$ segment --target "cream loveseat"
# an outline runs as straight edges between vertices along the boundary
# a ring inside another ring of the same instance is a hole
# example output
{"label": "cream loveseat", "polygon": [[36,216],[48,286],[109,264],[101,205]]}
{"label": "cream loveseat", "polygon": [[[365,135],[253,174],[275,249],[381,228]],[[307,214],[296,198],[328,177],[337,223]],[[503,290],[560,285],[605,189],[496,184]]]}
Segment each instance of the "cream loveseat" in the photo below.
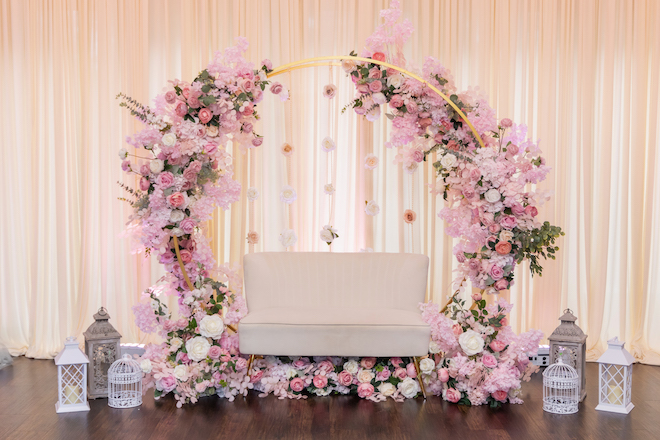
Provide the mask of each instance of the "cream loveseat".
{"label": "cream loveseat", "polygon": [[416,254],[372,253],[267,252],[244,255],[245,293],[249,312],[239,323],[239,344],[241,353],[257,355],[302,356],[329,356],[418,357],[428,354],[430,327],[422,321],[418,305],[425,297],[429,260],[426,256]]}

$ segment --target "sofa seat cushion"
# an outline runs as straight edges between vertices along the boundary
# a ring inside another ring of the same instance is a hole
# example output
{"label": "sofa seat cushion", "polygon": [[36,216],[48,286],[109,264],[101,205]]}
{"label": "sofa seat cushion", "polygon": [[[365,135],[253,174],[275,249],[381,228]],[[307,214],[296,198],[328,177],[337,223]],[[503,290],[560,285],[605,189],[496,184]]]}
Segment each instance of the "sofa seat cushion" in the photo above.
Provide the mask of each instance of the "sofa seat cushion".
{"label": "sofa seat cushion", "polygon": [[386,309],[370,308],[366,309],[352,308],[347,309],[269,308],[248,313],[239,324],[239,343],[241,352],[247,354],[291,356],[372,356],[380,357],[403,356],[421,356],[427,354],[430,335],[430,327],[422,321],[420,313],[396,309]]}

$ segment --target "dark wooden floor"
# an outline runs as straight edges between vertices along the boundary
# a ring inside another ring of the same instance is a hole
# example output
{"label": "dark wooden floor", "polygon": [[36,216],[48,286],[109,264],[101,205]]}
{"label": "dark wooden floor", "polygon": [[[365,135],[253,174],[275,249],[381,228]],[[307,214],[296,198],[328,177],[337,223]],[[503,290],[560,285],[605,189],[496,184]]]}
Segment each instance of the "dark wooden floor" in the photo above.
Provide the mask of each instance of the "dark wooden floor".
{"label": "dark wooden floor", "polygon": [[14,364],[0,371],[0,439],[66,439],[170,439],[183,440],[225,438],[238,440],[265,439],[411,439],[415,440],[437,438],[466,439],[660,439],[660,367],[634,365],[633,400],[635,408],[628,416],[596,411],[597,364],[587,364],[588,395],[577,414],[560,416],[546,413],[541,409],[542,379],[539,373],[523,387],[524,405],[510,405],[494,410],[484,406],[471,408],[449,404],[436,397],[431,397],[425,402],[421,399],[399,403],[391,401],[374,403],[350,396],[337,396],[296,401],[281,401],[273,397],[259,398],[256,393],[232,403],[216,397],[203,398],[198,404],[177,409],[172,398],[155,401],[149,391],[142,406],[134,409],[121,410],[109,408],[105,399],[90,401],[91,411],[87,413],[55,414],[57,378],[53,361],[16,358]]}

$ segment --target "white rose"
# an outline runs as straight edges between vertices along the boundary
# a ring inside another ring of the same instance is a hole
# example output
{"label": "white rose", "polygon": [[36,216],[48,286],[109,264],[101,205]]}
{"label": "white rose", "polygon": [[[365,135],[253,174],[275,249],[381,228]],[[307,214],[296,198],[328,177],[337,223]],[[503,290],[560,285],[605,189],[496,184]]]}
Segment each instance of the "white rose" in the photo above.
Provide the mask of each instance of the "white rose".
{"label": "white rose", "polygon": [[153,367],[151,361],[148,359],[143,359],[140,364],[140,366],[143,372],[144,373],[148,374],[151,373]]}
{"label": "white rose", "polygon": [[373,216],[377,215],[380,211],[379,205],[377,204],[375,200],[372,200],[367,203],[365,207],[365,211],[367,215]]}
{"label": "white rose", "polygon": [[450,169],[452,168],[456,165],[457,161],[457,157],[455,155],[451,154],[446,154],[442,157],[441,161],[441,165],[446,169]]}
{"label": "white rose", "polygon": [[378,166],[379,162],[379,161],[378,157],[373,154],[370,154],[365,157],[365,163],[364,165],[365,169],[373,170],[374,169]]}
{"label": "white rose", "polygon": [[397,74],[387,77],[387,86],[389,87],[393,86],[396,89],[400,88],[404,81],[404,79],[402,75],[397,73]]}
{"label": "white rose", "polygon": [[359,364],[354,360],[350,360],[346,362],[343,365],[344,370],[345,370],[351,374],[355,374],[357,373],[359,368]]}
{"label": "white rose", "polygon": [[185,214],[183,211],[174,209],[176,210],[171,210],[170,218],[170,222],[174,223],[178,223],[179,222],[185,218]]}
{"label": "white rose", "polygon": [[334,193],[335,189],[333,185],[331,184],[327,184],[325,185],[324,186],[324,190],[325,194],[331,195]]}
{"label": "white rose", "polygon": [[177,337],[175,337],[170,340],[169,345],[170,343],[170,352],[174,352],[179,350],[183,344],[183,340]]}
{"label": "white rose", "polygon": [[500,241],[512,241],[512,240],[514,236],[513,232],[506,230],[502,230],[499,235]]}
{"label": "white rose", "polygon": [[155,160],[152,160],[149,167],[152,173],[157,174],[163,171],[164,167],[164,161],[157,159],[153,159]]}
{"label": "white rose", "polygon": [[123,148],[119,150],[119,158],[123,160],[127,158],[128,154],[127,150]]}
{"label": "white rose", "polygon": [[490,203],[495,203],[501,200],[501,196],[500,192],[496,189],[493,188],[489,190],[484,194],[485,199]]}
{"label": "white rose", "polygon": [[259,192],[256,188],[252,187],[251,187],[247,189],[246,194],[247,197],[249,201],[256,201],[259,197],[260,193]]}
{"label": "white rose", "polygon": [[293,368],[289,367],[286,372],[286,375],[287,379],[291,379],[297,376],[298,374],[297,370],[296,370]]}
{"label": "white rose", "polygon": [[429,352],[433,354],[436,354],[440,352],[440,348],[438,344],[435,341],[431,340],[429,344]]}
{"label": "white rose", "polygon": [[398,384],[397,387],[399,391],[404,397],[408,398],[412,398],[416,396],[420,389],[417,380],[408,377]]}
{"label": "white rose", "polygon": [[354,70],[355,70],[356,64],[352,59],[347,59],[349,60],[342,60],[342,68],[345,72],[349,73]]}
{"label": "white rose", "polygon": [[330,394],[331,390],[329,387],[327,390],[317,388],[317,389],[314,390],[315,394],[320,397],[328,396]]}
{"label": "white rose", "polygon": [[219,132],[219,128],[216,126],[212,125],[208,125],[206,129],[206,132],[207,136],[211,137],[215,137],[218,136]]}
{"label": "white rose", "polygon": [[153,311],[158,310],[159,306],[159,302],[157,300],[153,299],[151,299],[151,307]]}
{"label": "white rose", "polygon": [[433,360],[429,358],[425,358],[420,361],[419,366],[422,373],[428,375],[432,373],[434,371],[435,367],[435,363]]}
{"label": "white rose", "polygon": [[183,303],[187,305],[190,305],[195,299],[192,295],[188,295],[183,299]]}
{"label": "white rose", "polygon": [[320,232],[320,236],[321,240],[329,244],[333,242],[334,238],[334,236],[330,230],[323,228]]}
{"label": "white rose", "polygon": [[463,333],[459,337],[459,343],[464,352],[467,356],[471,356],[482,352],[484,347],[484,340],[480,334],[470,329]]}
{"label": "white rose", "polygon": [[297,194],[295,190],[290,186],[287,185],[282,188],[282,190],[280,194],[280,200],[286,204],[290,204],[294,202],[297,198]]}
{"label": "white rose", "polygon": [[336,145],[334,141],[329,137],[325,137],[322,141],[321,144],[322,148],[325,152],[329,152],[333,151],[336,147]]}
{"label": "white rose", "polygon": [[372,95],[372,100],[373,98],[374,103],[379,105],[384,104],[388,101],[387,100],[384,94],[380,92],[379,92]]}
{"label": "white rose", "polygon": [[188,380],[188,370],[186,366],[184,365],[177,365],[174,369],[173,374],[179,381],[184,382]]}
{"label": "white rose", "polygon": [[383,395],[383,396],[388,397],[393,395],[396,389],[394,385],[391,383],[387,382],[383,382],[377,387],[379,392]]}
{"label": "white rose", "polygon": [[405,165],[404,168],[409,174],[413,174],[417,169],[418,167],[418,163],[413,161]]}
{"label": "white rose", "polygon": [[297,236],[295,232],[291,229],[284,229],[280,234],[279,239],[282,245],[286,248],[293,246],[297,243]]}
{"label": "white rose", "polygon": [[375,375],[372,370],[363,369],[357,374],[357,378],[360,383],[369,383],[374,379]]}
{"label": "white rose", "polygon": [[207,359],[206,358],[211,345],[205,337],[198,336],[188,340],[185,345],[189,358],[197,362]]}
{"label": "white rose", "polygon": [[217,313],[213,315],[207,315],[203,318],[199,324],[200,335],[207,337],[210,337],[216,340],[220,338],[223,332],[225,327],[224,323],[222,319]]}
{"label": "white rose", "polygon": [[174,133],[170,132],[168,133],[167,133],[162,137],[161,142],[166,146],[170,147],[175,145],[177,140],[176,136]]}

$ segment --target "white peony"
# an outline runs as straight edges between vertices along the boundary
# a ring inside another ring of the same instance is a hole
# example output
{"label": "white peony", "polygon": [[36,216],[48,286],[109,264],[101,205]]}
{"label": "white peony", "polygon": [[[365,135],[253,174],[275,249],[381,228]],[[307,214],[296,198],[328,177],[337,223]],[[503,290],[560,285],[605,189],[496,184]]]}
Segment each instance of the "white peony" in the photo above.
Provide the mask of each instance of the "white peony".
{"label": "white peony", "polygon": [[177,140],[175,133],[169,132],[162,137],[161,142],[166,146],[170,147],[175,145]]}
{"label": "white peony", "polygon": [[354,70],[355,70],[356,64],[353,60],[349,59],[345,60],[342,60],[342,68],[345,72],[349,73]]}
{"label": "white peony", "polygon": [[379,392],[384,396],[387,397],[392,396],[396,390],[395,386],[391,383],[387,382],[383,382],[377,387]]}
{"label": "white peony", "polygon": [[484,194],[485,199],[490,203],[495,203],[501,200],[501,196],[500,192],[496,189],[493,188],[489,190]]}
{"label": "white peony", "polygon": [[158,174],[163,171],[164,167],[164,161],[157,159],[153,159],[155,160],[152,160],[149,167],[152,173],[157,174]]}
{"label": "white peony", "polygon": [[326,137],[322,140],[321,144],[323,151],[328,152],[335,150],[336,146],[335,142],[330,137]]}
{"label": "white peony", "polygon": [[143,372],[144,373],[148,374],[151,373],[153,367],[151,361],[148,359],[144,359],[140,362],[140,366]]}
{"label": "white peony", "polygon": [[123,160],[127,158],[128,154],[127,150],[123,148],[119,150],[119,158]]}
{"label": "white peony", "polygon": [[223,332],[225,327],[224,323],[222,319],[217,313],[213,315],[207,315],[203,318],[199,324],[200,335],[207,337],[210,337],[216,340],[220,338]]}
{"label": "white peony", "polygon": [[294,202],[297,198],[297,193],[291,186],[287,185],[282,188],[282,190],[280,194],[280,200],[286,204],[290,204]]}
{"label": "white peony", "polygon": [[219,128],[216,126],[212,125],[208,125],[206,128],[206,134],[210,137],[214,137],[218,136],[219,132]]}
{"label": "white peony", "polygon": [[171,211],[170,216],[170,222],[174,223],[178,223],[179,222],[185,218],[185,213],[180,210],[176,209]]}
{"label": "white peony", "polygon": [[252,187],[251,187],[247,189],[246,194],[249,201],[256,201],[259,197],[260,193],[259,192],[256,188]]}
{"label": "white peony", "polygon": [[393,86],[396,89],[400,88],[403,84],[404,80],[404,78],[401,74],[397,74],[387,77],[387,86],[389,87]]}
{"label": "white peony", "polygon": [[178,338],[179,337],[174,337],[169,341],[170,345],[170,350],[171,352],[175,352],[179,350],[182,347],[183,343],[182,339]]}
{"label": "white peony", "polygon": [[367,215],[373,216],[377,215],[380,211],[379,205],[377,204],[375,200],[368,201],[365,207],[365,211]]}
{"label": "white peony", "polygon": [[297,236],[295,232],[291,229],[285,229],[280,233],[279,240],[284,247],[287,248],[293,246],[297,243]]}
{"label": "white peony", "polygon": [[514,236],[513,232],[512,232],[508,230],[502,230],[499,235],[500,242],[501,241],[512,241]]}
{"label": "white peony", "polygon": [[372,96],[373,102],[378,105],[384,104],[388,101],[387,100],[384,94],[380,92],[376,93],[375,92]]}
{"label": "white peony", "polygon": [[197,362],[204,360],[207,356],[211,345],[205,337],[198,336],[188,340],[185,345],[189,358]]}
{"label": "white peony", "polygon": [[436,354],[440,352],[440,348],[438,344],[435,341],[431,340],[429,344],[429,352],[433,354]]}
{"label": "white peony", "polygon": [[422,373],[428,375],[432,373],[434,371],[435,367],[435,363],[433,360],[429,358],[425,358],[420,361],[419,366]]}
{"label": "white peony", "polygon": [[408,377],[398,384],[397,387],[399,391],[404,397],[409,398],[414,398],[420,390],[419,384],[418,384],[417,380]]}
{"label": "white peony", "polygon": [[184,382],[188,380],[188,370],[186,366],[184,365],[177,365],[174,369],[173,374],[176,378],[178,380],[182,382]]}
{"label": "white peony", "polygon": [[455,166],[457,162],[457,158],[455,155],[451,154],[445,154],[441,159],[441,165],[446,169],[451,169]]}
{"label": "white peony", "polygon": [[361,369],[357,375],[357,378],[360,383],[369,383],[374,379],[375,375],[371,369]]}
{"label": "white peony", "polygon": [[329,184],[324,185],[324,190],[325,194],[331,195],[334,193],[335,189],[333,185],[329,183]]}
{"label": "white peony", "polygon": [[464,352],[467,356],[471,356],[482,352],[484,347],[484,340],[482,336],[478,333],[473,330],[469,329],[463,333],[459,336],[459,343]]}
{"label": "white peony", "polygon": [[355,360],[350,360],[346,362],[343,365],[344,370],[345,370],[351,374],[355,374],[358,372],[359,366],[358,362]]}

